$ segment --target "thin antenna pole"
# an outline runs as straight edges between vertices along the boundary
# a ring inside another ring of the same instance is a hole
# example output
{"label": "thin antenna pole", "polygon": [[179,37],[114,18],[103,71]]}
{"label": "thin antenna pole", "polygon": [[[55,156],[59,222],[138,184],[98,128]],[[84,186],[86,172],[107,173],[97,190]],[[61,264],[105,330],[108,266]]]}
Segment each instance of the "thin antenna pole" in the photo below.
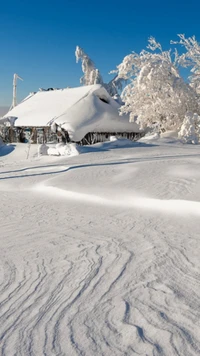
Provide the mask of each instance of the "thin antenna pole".
{"label": "thin antenna pole", "polygon": [[12,104],[10,108],[10,110],[14,108],[17,104],[17,79],[19,79],[23,81],[24,80],[15,73],[13,77],[13,97]]}

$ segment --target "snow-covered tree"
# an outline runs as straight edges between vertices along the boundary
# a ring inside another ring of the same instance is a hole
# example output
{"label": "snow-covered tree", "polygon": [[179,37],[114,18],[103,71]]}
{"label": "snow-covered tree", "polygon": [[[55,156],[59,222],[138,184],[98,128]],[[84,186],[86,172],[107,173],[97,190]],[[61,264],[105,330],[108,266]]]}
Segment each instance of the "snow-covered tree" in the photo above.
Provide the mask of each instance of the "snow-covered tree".
{"label": "snow-covered tree", "polygon": [[[117,96],[122,92],[123,86],[125,82],[126,81],[122,78],[119,78],[116,74],[114,78],[109,81],[111,82],[105,83],[103,84],[106,89],[110,95],[111,97]],[[112,75],[112,72],[111,73]]]}
{"label": "snow-covered tree", "polygon": [[103,82],[102,78],[98,69],[96,69],[94,64],[92,60],[90,58],[83,50],[83,49],[78,46],[76,48],[75,54],[77,63],[80,59],[82,62],[82,70],[84,74],[82,78],[80,80],[81,84],[85,85],[102,84]]}
{"label": "snow-covered tree", "polygon": [[200,93],[200,44],[199,44],[194,36],[187,38],[186,38],[184,34],[179,34],[178,37],[179,37],[179,41],[171,41],[172,44],[179,44],[185,48],[187,53],[183,53],[179,58],[179,63],[184,67],[190,67],[191,69],[191,76],[189,77],[192,88],[193,86],[197,92],[198,93]]}
{"label": "snow-covered tree", "polygon": [[95,70],[91,72],[90,81],[92,84],[103,84],[103,80],[101,76],[100,71],[97,69],[95,69]]}
{"label": "snow-covered tree", "polygon": [[199,136],[200,132],[199,128],[200,122],[200,117],[196,114],[191,113],[187,113],[185,117],[178,135],[185,143],[197,144],[199,140]]}
{"label": "snow-covered tree", "polygon": [[80,59],[82,62],[82,70],[84,74],[82,78],[81,76],[80,82],[81,84],[86,85],[100,84],[103,85],[110,95],[113,96],[117,95],[122,91],[124,80],[123,78],[119,78],[116,74],[115,77],[108,83],[104,83],[101,75],[99,70],[95,67],[94,63],[90,58],[84,51],[83,49],[78,46],[76,48],[75,54],[77,63]]}
{"label": "snow-covered tree", "polygon": [[176,51],[173,56],[170,51],[163,51],[161,45],[152,37],[149,39],[148,50],[144,50],[138,54],[134,52],[124,58],[123,62],[117,67],[118,78],[122,78],[129,81],[122,94],[122,98],[125,104],[121,109],[121,113],[130,113],[130,120],[139,122],[142,128],[156,124],[159,125],[161,130],[174,129],[179,129],[187,112],[199,112],[198,103],[196,99],[196,93],[181,77],[177,68],[178,56]]}

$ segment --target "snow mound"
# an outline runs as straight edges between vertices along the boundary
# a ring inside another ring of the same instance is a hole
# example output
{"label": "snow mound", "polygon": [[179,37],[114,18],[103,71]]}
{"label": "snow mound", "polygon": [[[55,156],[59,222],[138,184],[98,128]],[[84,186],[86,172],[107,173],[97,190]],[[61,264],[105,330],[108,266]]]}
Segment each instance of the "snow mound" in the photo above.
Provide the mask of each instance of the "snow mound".
{"label": "snow mound", "polygon": [[47,153],[48,155],[53,156],[59,156],[60,154],[56,148],[52,147],[49,147],[51,148],[48,148]]}
{"label": "snow mound", "polygon": [[163,138],[169,138],[173,139],[172,138],[176,139],[178,138],[178,134],[177,130],[167,130],[169,131],[165,131],[164,133],[161,133],[160,137]]}
{"label": "snow mound", "polygon": [[158,140],[160,138],[160,134],[157,132],[153,133],[148,133],[143,137],[139,140],[137,141],[140,142],[144,142],[154,140]]}
{"label": "snow mound", "polygon": [[181,141],[178,137],[178,132],[176,131],[167,131],[165,132],[160,134],[159,132],[149,133],[148,133],[143,137],[136,142],[142,143],[149,144],[171,144],[181,144]]}
{"label": "snow mound", "polygon": [[110,141],[112,142],[117,140],[117,137],[115,136],[110,136]]}
{"label": "snow mound", "polygon": [[111,136],[110,138],[110,142],[112,147],[120,147],[133,146],[134,144],[134,142],[128,139],[122,138],[118,138],[114,136]]}
{"label": "snow mound", "polygon": [[76,156],[80,154],[81,152],[81,147],[74,143],[66,144],[62,143],[58,143],[55,147],[50,147],[47,149],[47,153],[48,155],[59,156]]}

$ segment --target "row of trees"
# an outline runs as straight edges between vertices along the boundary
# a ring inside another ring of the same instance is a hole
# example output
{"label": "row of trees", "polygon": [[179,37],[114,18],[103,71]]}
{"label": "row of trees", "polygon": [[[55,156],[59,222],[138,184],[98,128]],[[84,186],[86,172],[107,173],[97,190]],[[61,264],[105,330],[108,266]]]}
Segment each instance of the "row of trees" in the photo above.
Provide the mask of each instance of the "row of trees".
{"label": "row of trees", "polygon": [[[184,48],[184,53],[179,55],[177,50],[173,50],[164,51],[161,45],[152,36],[148,41],[147,49],[137,53],[133,52],[125,57],[113,72],[116,76],[108,83],[104,83],[101,74],[89,57],[80,47],[76,47],[76,59],[82,61],[82,69],[84,74],[80,82],[85,85],[96,84],[103,84],[111,96],[120,94],[124,104],[120,108],[121,113],[130,113],[130,121],[136,121],[144,128],[154,126],[161,131],[170,130],[176,130],[182,132],[188,131],[195,132],[198,137],[200,108],[200,46],[195,37],[191,37],[187,38],[183,35],[178,35],[178,41],[171,41],[171,44],[175,44]],[[180,67],[187,67],[190,71],[190,75],[186,82],[181,76],[180,73]]]}

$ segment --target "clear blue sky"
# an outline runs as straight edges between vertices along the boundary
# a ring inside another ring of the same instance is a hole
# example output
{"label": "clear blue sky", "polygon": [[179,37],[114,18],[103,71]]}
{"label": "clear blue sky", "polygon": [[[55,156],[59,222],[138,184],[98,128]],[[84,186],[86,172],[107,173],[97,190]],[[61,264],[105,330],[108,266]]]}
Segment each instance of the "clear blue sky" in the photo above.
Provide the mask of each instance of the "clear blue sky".
{"label": "clear blue sky", "polygon": [[176,33],[184,33],[188,36],[195,35],[200,42],[200,29],[199,22],[200,4],[199,0],[191,0],[186,3],[178,1],[139,1],[129,0],[125,1],[119,0],[108,1],[54,0],[36,0],[32,2],[21,0],[1,1],[0,37],[1,41],[0,66],[0,105],[10,105],[12,97],[12,77],[15,72],[24,78],[24,82],[19,82],[18,89],[18,100],[22,99],[31,91],[36,91],[40,87],[55,87],[78,86],[81,73],[81,64],[76,64],[74,53],[76,45],[83,47],[93,60],[102,73],[105,81],[110,79],[108,73],[122,61],[123,57],[133,51],[139,51],[146,46],[148,37],[151,35],[161,42],[164,49],[168,48],[170,39],[176,39]]}

